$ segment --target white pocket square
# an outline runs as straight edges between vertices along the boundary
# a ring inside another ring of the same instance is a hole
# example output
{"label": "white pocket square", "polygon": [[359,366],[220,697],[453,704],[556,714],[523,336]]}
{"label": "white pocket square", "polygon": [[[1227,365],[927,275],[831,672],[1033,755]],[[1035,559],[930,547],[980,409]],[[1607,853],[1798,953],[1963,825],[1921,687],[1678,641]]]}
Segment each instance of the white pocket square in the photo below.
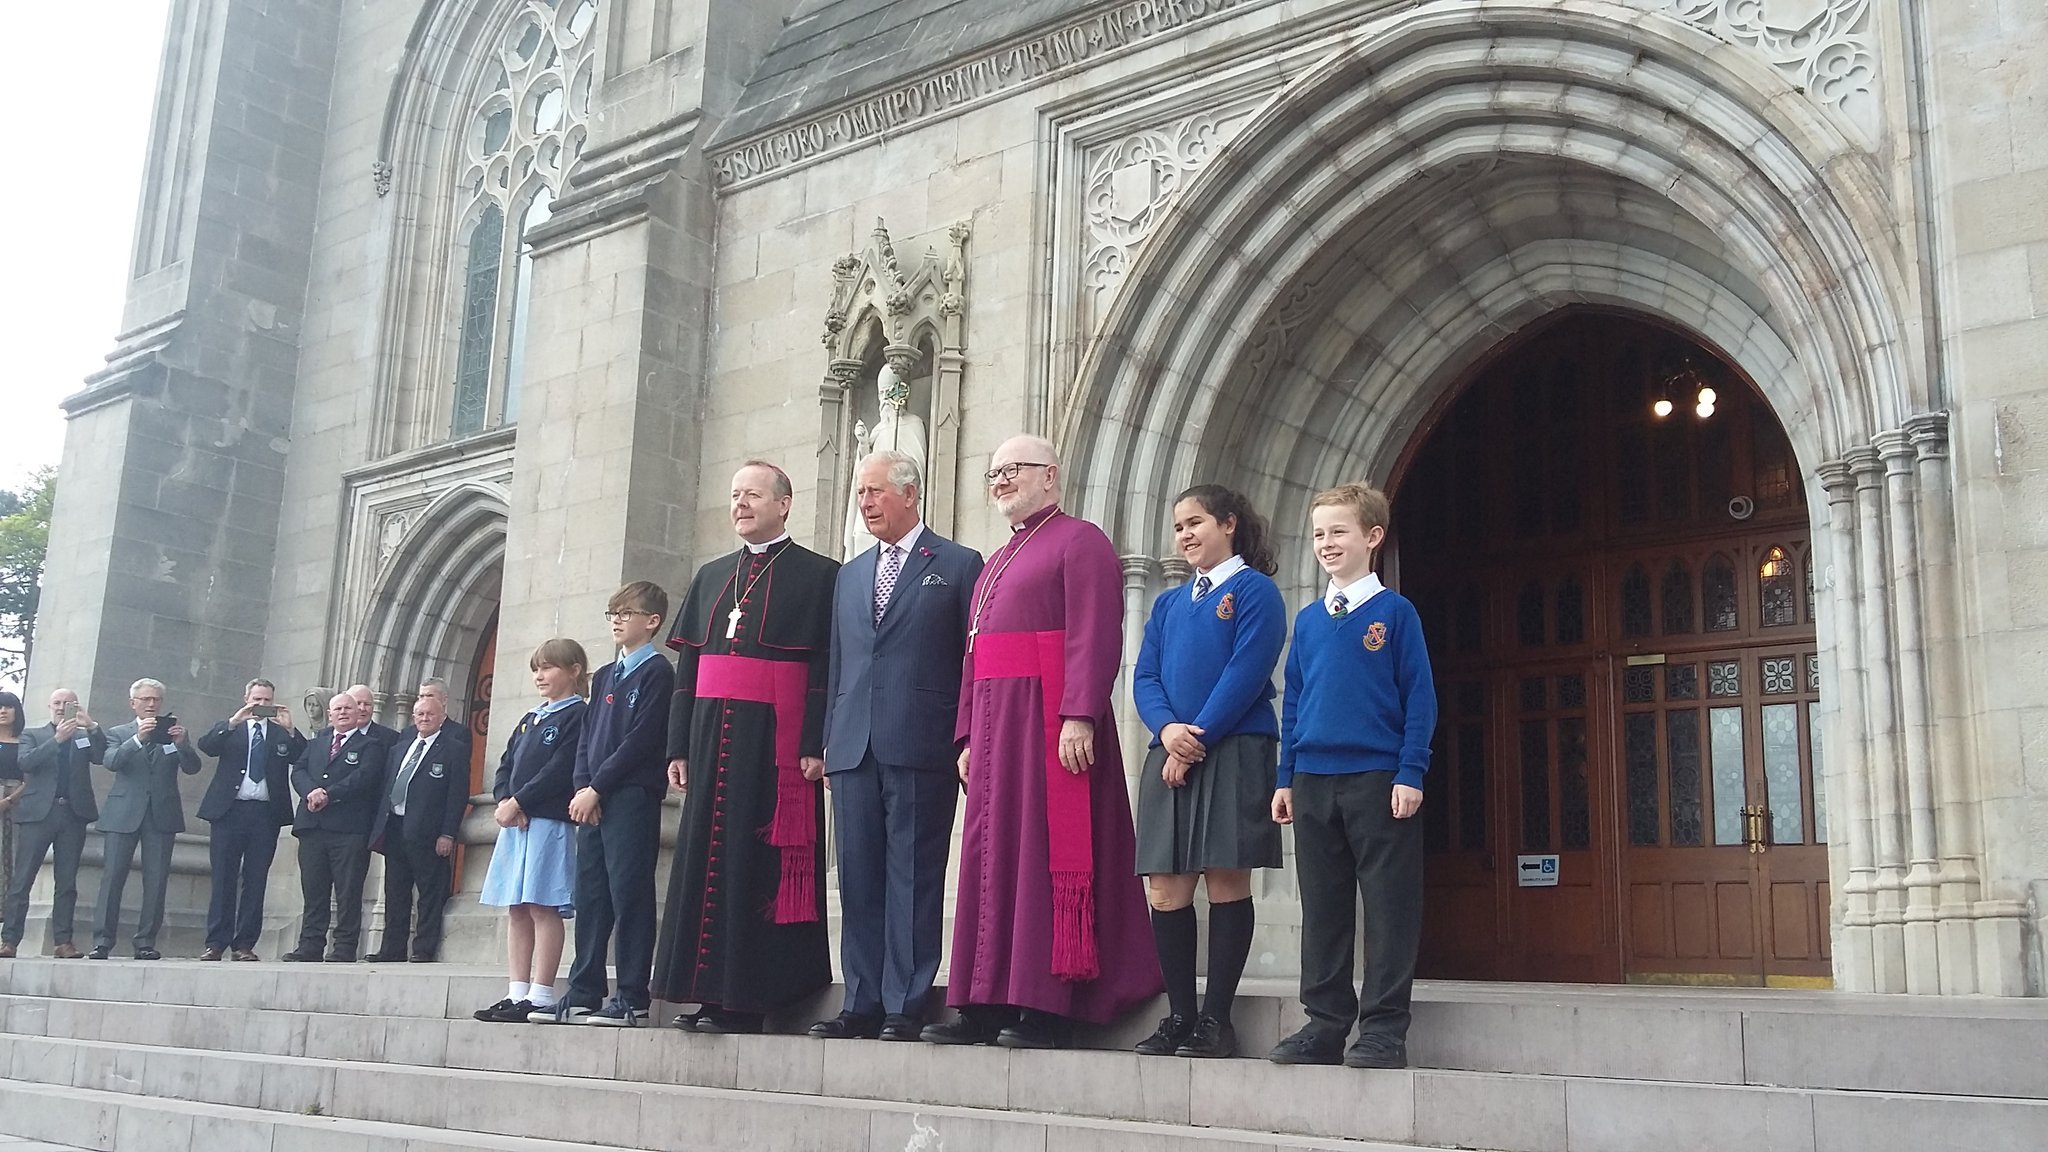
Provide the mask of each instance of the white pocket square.
{"label": "white pocket square", "polygon": [[947,582],[936,573],[929,573],[921,581],[921,586],[947,586]]}

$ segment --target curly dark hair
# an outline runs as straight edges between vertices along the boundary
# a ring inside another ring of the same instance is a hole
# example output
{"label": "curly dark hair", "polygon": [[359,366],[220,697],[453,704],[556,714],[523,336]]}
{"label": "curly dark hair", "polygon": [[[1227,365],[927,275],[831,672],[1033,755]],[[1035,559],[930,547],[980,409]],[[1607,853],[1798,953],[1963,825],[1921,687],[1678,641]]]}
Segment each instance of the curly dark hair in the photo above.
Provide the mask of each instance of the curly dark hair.
{"label": "curly dark hair", "polygon": [[1247,497],[1233,489],[1219,484],[1200,484],[1185,490],[1175,500],[1175,504],[1188,500],[1195,500],[1220,524],[1235,520],[1236,526],[1232,534],[1232,550],[1243,559],[1247,566],[1271,577],[1277,570],[1267,524],[1263,517],[1253,509]]}

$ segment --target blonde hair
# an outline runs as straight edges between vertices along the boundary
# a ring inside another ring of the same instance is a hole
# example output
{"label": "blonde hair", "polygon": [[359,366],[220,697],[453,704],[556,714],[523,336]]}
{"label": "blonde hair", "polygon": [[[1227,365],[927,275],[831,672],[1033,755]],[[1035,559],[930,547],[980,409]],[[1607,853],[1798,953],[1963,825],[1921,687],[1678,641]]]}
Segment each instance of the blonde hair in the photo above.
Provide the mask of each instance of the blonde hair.
{"label": "blonde hair", "polygon": [[1389,529],[1391,521],[1390,500],[1383,491],[1363,483],[1347,483],[1318,492],[1311,501],[1311,509],[1326,507],[1348,508],[1354,513],[1362,529],[1369,532],[1374,528]]}
{"label": "blonde hair", "polygon": [[530,670],[536,671],[545,666],[549,666],[572,670],[577,674],[576,689],[578,695],[588,695],[590,683],[589,661],[585,650],[579,642],[571,638],[557,637],[545,641],[534,650],[529,662]]}

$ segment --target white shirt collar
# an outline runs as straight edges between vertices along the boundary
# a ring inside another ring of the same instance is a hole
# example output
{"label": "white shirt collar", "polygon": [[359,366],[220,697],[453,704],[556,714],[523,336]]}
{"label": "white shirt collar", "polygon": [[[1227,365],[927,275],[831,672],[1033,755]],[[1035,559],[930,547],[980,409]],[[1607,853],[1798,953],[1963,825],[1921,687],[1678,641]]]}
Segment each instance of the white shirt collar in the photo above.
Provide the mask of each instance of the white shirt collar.
{"label": "white shirt collar", "polygon": [[440,728],[433,733],[420,733],[416,732],[416,739],[415,743],[423,746],[430,745],[439,734]]}
{"label": "white shirt collar", "polygon": [[1234,554],[1208,571],[1196,571],[1195,580],[1190,580],[1190,596],[1194,595],[1193,588],[1198,579],[1207,576],[1211,592],[1247,566],[1241,555]]}
{"label": "white shirt collar", "polygon": [[747,551],[753,554],[761,554],[766,552],[777,544],[790,539],[789,535],[786,531],[767,542],[759,544],[755,544],[751,542],[743,542]]}
{"label": "white shirt collar", "polygon": [[1368,571],[1366,575],[1351,584],[1340,587],[1332,579],[1323,598],[1326,607],[1331,604],[1338,593],[1342,592],[1347,602],[1347,612],[1358,609],[1385,588],[1376,573]]}
{"label": "white shirt collar", "polygon": [[351,738],[359,729],[352,729],[337,731],[335,735],[344,742]]}
{"label": "white shirt collar", "polygon": [[924,526],[920,520],[911,527],[902,538],[893,545],[878,540],[878,559],[892,547],[902,549],[906,555],[914,549],[917,539],[923,534]]}

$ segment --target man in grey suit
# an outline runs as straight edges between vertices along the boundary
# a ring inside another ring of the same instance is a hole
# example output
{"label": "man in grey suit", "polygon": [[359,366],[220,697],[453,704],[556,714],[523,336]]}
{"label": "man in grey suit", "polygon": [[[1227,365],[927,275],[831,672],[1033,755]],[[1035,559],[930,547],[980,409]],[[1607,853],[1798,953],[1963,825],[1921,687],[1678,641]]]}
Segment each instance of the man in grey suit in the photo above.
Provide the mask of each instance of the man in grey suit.
{"label": "man in grey suit", "polygon": [[835,582],[825,761],[834,813],[842,908],[841,947],[846,993],[840,1016],[812,1026],[811,1035],[827,1039],[865,1037],[916,1042],[941,954],[946,867],[957,802],[955,724],[973,589],[983,564],[982,556],[927,529],[920,520],[918,462],[903,452],[872,453],[858,466],[855,496],[866,527],[878,542],[840,568]]}
{"label": "man in grey suit", "polygon": [[143,892],[139,919],[133,941],[134,959],[161,960],[155,945],[164,917],[164,906],[175,835],[186,828],[177,775],[197,775],[203,766],[199,754],[189,742],[184,725],[165,712],[165,685],[147,677],[130,686],[130,706],[137,720],[108,730],[105,765],[115,776],[97,821],[104,845],[103,872],[93,950],[87,956],[95,961],[109,958],[119,923],[125,884],[139,846],[142,856]]}
{"label": "man in grey suit", "polygon": [[0,958],[14,956],[23,938],[30,895],[46,855],[54,853],[54,885],[50,927],[54,958],[74,959],[82,955],[73,942],[77,875],[88,824],[98,816],[89,768],[103,761],[108,737],[82,708],[73,689],[59,688],[49,698],[51,722],[21,733],[21,767],[27,785],[15,798],[14,817],[17,826],[11,884],[5,896],[4,927],[0,927]]}

